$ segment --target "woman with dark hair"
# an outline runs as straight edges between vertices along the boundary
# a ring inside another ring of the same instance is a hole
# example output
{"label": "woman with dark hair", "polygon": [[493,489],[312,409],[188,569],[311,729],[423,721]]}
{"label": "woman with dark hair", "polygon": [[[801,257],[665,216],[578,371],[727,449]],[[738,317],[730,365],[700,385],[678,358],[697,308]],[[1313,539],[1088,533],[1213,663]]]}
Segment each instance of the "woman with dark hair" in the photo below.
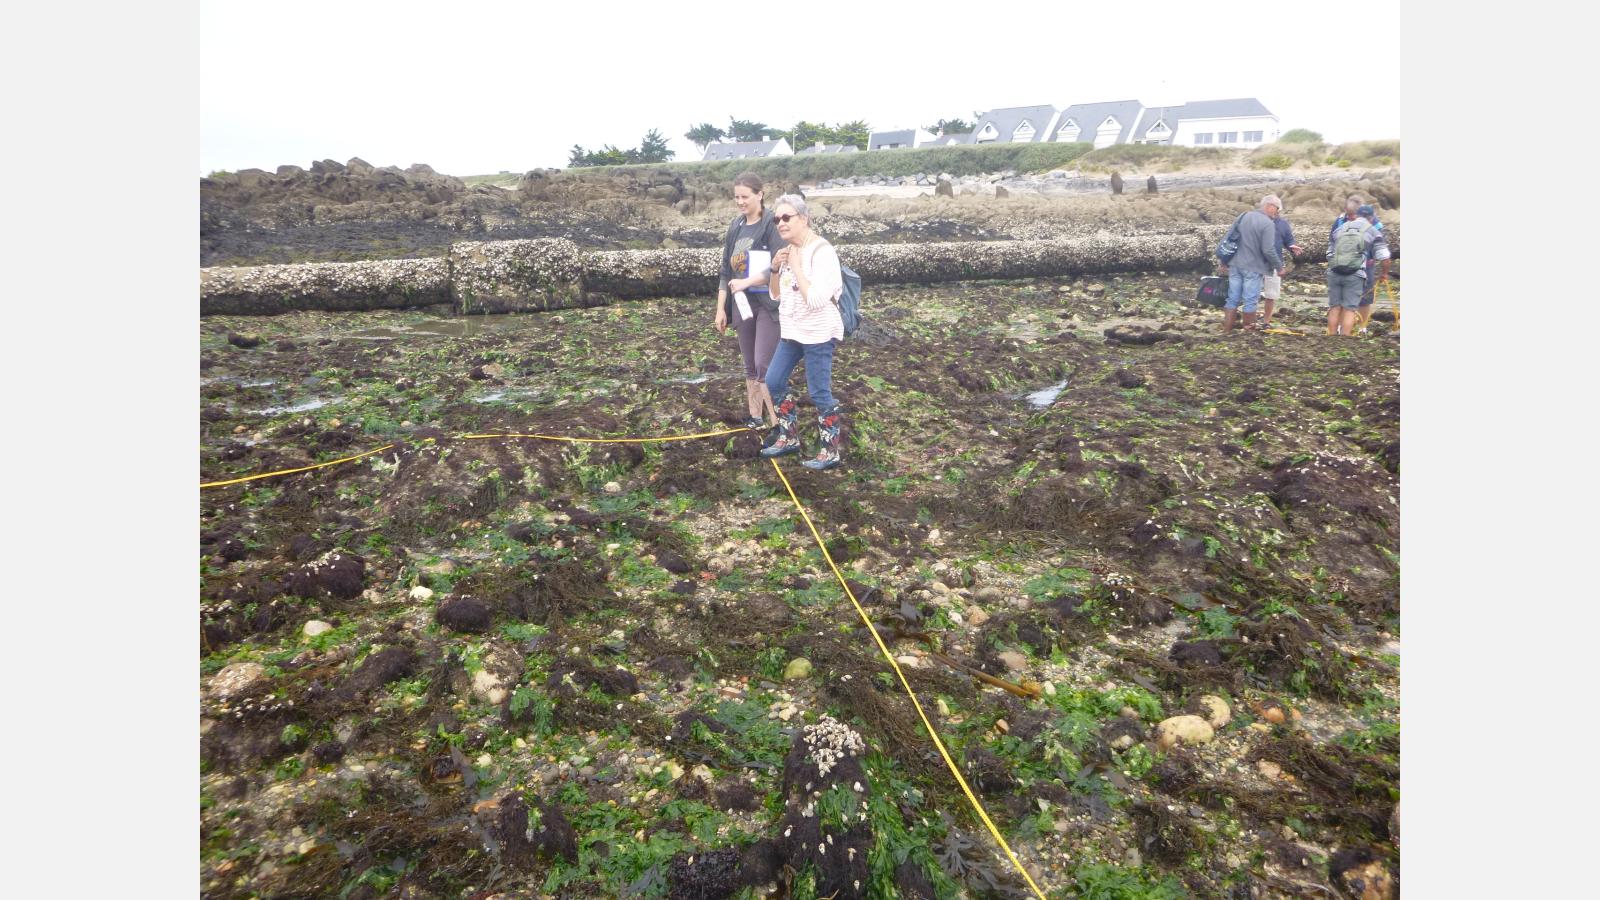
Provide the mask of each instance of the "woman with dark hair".
{"label": "woman with dark hair", "polygon": [[779,297],[781,339],[768,369],[766,386],[770,396],[781,397],[775,409],[778,425],[760,454],[770,458],[800,452],[797,401],[787,386],[793,370],[803,359],[808,393],[817,410],[820,442],[819,452],[802,465],[817,470],[831,469],[842,463],[842,414],[830,387],[835,345],[844,338],[842,318],[838,304],[844,287],[841,261],[830,243],[812,230],[804,198],[786,193],[775,202],[772,216],[788,246],[776,253],[770,291]]}
{"label": "woman with dark hair", "polygon": [[722,253],[718,293],[713,324],[719,334],[725,333],[730,322],[734,324],[744,362],[748,417],[743,424],[752,429],[769,423],[773,402],[764,383],[768,367],[779,340],[778,304],[770,294],[768,280],[772,256],[785,245],[763,203],[763,183],[757,174],[746,172],[736,177],[734,184],[734,201],[739,212],[730,225]]}

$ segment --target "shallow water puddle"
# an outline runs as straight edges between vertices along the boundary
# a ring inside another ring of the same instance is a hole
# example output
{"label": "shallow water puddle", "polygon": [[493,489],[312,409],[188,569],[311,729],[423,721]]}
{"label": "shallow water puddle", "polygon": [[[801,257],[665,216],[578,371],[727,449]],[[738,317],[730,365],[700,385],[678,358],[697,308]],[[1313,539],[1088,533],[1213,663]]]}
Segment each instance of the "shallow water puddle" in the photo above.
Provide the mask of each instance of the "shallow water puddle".
{"label": "shallow water puddle", "polygon": [[1068,380],[1064,379],[1062,381],[1050,386],[1025,395],[1024,399],[1034,408],[1039,409],[1048,407],[1056,400],[1059,395],[1068,385]]}
{"label": "shallow water puddle", "polygon": [[253,411],[253,414],[270,416],[291,413],[296,413],[310,411],[341,402],[346,398],[336,397],[334,398],[315,398],[298,404],[267,407],[260,410]]}
{"label": "shallow water puddle", "polygon": [[343,337],[359,340],[384,341],[413,337],[436,337],[469,338],[504,326],[508,317],[464,316],[459,318],[443,319],[432,319],[374,327],[344,334]]}

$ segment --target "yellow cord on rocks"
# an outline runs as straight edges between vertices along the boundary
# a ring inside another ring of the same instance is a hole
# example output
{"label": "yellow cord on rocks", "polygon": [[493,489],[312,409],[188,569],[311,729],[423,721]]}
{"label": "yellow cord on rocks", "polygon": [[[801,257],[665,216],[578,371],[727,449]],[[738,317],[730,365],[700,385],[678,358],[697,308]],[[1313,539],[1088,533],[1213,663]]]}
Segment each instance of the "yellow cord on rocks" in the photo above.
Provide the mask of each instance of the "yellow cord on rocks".
{"label": "yellow cord on rocks", "polygon": [[528,438],[562,442],[583,443],[644,443],[682,441],[714,437],[749,431],[749,428],[740,427],[689,435],[640,438],[633,437],[623,438],[579,438],[555,435],[510,433],[494,434],[472,434],[456,435],[456,439]]}
{"label": "yellow cord on rocks", "polygon": [[1397,334],[1400,330],[1400,312],[1398,303],[1395,299],[1387,278],[1382,278],[1379,283],[1383,286],[1386,295],[1391,303],[1391,307],[1394,317],[1394,330]]}
{"label": "yellow cord on rocks", "polygon": [[816,527],[798,498],[776,459],[771,459],[772,466],[782,481],[792,501],[810,530],[821,552],[884,656],[898,677],[935,746],[977,814],[1013,864],[1040,900],[1046,900],[1045,895],[1024,868],[987,814],[947,751],[895,659],[850,588],[846,580],[832,559]]}
{"label": "yellow cord on rocks", "polygon": [[[529,438],[574,443],[644,443],[692,440],[727,435],[749,430],[741,427],[689,435],[647,438],[578,438],[539,434],[476,434],[454,435],[453,439]],[[264,473],[228,480],[200,483],[200,489],[224,486],[277,476],[298,473],[345,463],[388,450],[397,445],[393,443],[351,456],[307,466]],[[427,438],[426,442],[434,442],[435,438]]]}
{"label": "yellow cord on rocks", "polygon": [[388,450],[396,445],[392,443],[359,454],[330,461],[297,468],[281,470],[253,475],[229,480],[206,482],[199,485],[201,489],[224,486],[271,477],[308,471],[331,466],[355,460]]}

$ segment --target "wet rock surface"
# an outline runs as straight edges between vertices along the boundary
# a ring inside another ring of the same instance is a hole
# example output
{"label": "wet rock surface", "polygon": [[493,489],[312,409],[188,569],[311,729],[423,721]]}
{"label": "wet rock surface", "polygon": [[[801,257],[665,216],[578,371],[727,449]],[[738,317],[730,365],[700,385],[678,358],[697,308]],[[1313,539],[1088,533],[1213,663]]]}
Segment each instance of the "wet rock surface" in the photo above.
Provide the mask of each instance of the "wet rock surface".
{"label": "wet rock surface", "polygon": [[[852,897],[855,882],[905,894],[1003,896],[1027,890],[976,818],[767,463],[752,458],[755,434],[630,448],[463,434],[661,435],[716,430],[745,403],[736,349],[709,334],[701,295],[541,313],[449,318],[419,310],[211,317],[200,322],[200,476],[215,481],[393,446],[347,464],[200,493],[201,890],[208,896],[466,895],[493,887],[504,894],[705,896],[738,889]],[[1398,438],[1398,344],[1380,323],[1366,339],[1216,334],[1218,314],[1192,306],[1193,277],[1172,273],[879,287],[867,312],[897,336],[893,345],[844,344],[833,388],[854,415],[842,471],[785,470],[895,657],[957,764],[1018,857],[1047,890],[1084,894],[1110,883],[1212,897],[1249,883],[1263,896],[1365,889],[1397,871],[1399,474],[1382,449]],[[1314,316],[1322,274],[1310,265],[1286,278],[1285,308]],[[829,766],[804,735],[827,716],[856,736]],[[1185,714],[1204,718],[1211,741],[1160,746],[1159,723]],[[1186,337],[1130,348],[1098,337],[1127,322]],[[483,605],[461,631],[435,617],[466,597]],[[1344,847],[1372,854],[1335,872],[1327,864]],[[228,344],[230,331],[263,339],[252,351]],[[1025,397],[1054,384],[1060,393],[1044,408]],[[788,663],[811,662],[806,678],[784,680]]]}

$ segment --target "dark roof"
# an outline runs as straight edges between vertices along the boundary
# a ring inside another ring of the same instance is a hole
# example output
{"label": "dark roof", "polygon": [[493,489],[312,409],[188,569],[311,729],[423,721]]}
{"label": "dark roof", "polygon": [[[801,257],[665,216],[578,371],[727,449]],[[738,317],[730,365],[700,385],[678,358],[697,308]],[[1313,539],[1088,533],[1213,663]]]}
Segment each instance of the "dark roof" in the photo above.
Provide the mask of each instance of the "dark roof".
{"label": "dark roof", "polygon": [[769,157],[783,139],[769,141],[726,143],[720,142],[709,144],[703,161],[745,158]]}
{"label": "dark roof", "polygon": [[1221,100],[1191,101],[1180,108],[1180,118],[1185,120],[1211,118],[1265,116],[1272,116],[1269,110],[1256,98],[1238,98]]}
{"label": "dark roof", "polygon": [[973,133],[969,131],[964,133],[955,133],[942,135],[934,139],[931,144],[944,146],[962,144],[968,144],[972,143],[972,137]]}
{"label": "dark roof", "polygon": [[996,109],[986,112],[975,125],[968,143],[976,143],[987,125],[994,125],[997,134],[991,139],[995,142],[1009,142],[1014,129],[1026,119],[1036,132],[1030,142],[1042,142],[1048,140],[1047,132],[1057,111],[1054,106],[1044,105]]}
{"label": "dark roof", "polygon": [[909,147],[914,146],[916,129],[903,129],[894,131],[874,132],[869,136],[869,150],[876,150],[886,144],[899,144]]}
{"label": "dark roof", "polygon": [[[1131,140],[1135,124],[1143,107],[1139,100],[1125,100],[1071,105],[1063,109],[1055,125],[1055,133],[1059,131],[1069,118],[1080,128],[1079,141],[1092,143],[1101,124],[1109,117],[1114,117],[1120,127],[1115,143],[1127,143]],[[1047,139],[1053,141],[1057,139],[1053,132]]]}
{"label": "dark roof", "polygon": [[1145,109],[1136,132],[1133,136],[1133,140],[1141,141],[1146,140],[1151,127],[1160,122],[1164,122],[1168,130],[1166,140],[1170,141],[1171,137],[1176,131],[1183,107],[1151,107]]}

